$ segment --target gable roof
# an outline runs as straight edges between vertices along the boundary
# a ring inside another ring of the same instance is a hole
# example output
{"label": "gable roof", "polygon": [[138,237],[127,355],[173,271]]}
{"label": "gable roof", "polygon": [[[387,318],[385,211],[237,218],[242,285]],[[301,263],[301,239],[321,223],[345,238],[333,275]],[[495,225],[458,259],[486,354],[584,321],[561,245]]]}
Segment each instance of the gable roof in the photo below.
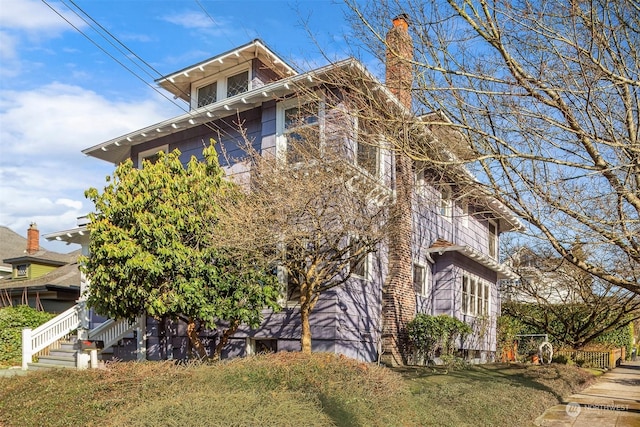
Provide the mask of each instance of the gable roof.
{"label": "gable roof", "polygon": [[0,226],[0,266],[11,269],[12,265],[3,260],[13,258],[23,255],[27,245],[27,239],[21,236],[12,230],[5,226]]}
{"label": "gable roof", "polygon": [[260,39],[256,39],[251,42],[200,62],[168,75],[162,77],[156,80],[157,84],[177,97],[189,102],[191,87],[191,83],[212,75],[216,74],[240,64],[251,60],[257,58],[283,78],[289,76],[298,74],[293,68],[266,46]]}
{"label": "gable roof", "polygon": [[4,279],[0,280],[0,290],[20,289],[29,288],[63,288],[80,289],[80,275],[79,266],[77,259],[81,252],[79,249],[68,254],[63,254],[69,262],[50,272],[36,278],[26,280]]}

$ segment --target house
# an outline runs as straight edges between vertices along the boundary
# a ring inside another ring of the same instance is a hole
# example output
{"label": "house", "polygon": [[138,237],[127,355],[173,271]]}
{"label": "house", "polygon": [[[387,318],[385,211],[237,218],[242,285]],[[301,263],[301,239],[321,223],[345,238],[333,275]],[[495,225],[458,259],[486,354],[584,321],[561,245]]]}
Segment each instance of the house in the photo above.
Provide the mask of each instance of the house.
{"label": "house", "polygon": [[78,269],[77,258],[80,252],[76,251],[66,254],[62,254],[41,248],[39,244],[39,231],[36,224],[32,223],[27,231],[27,240],[6,227],[0,227],[0,254],[2,258],[3,266],[7,273],[0,281],[0,307],[23,304],[52,313],[60,313],[74,305],[79,296],[79,285],[80,273]]}
{"label": "house", "polygon": [[[184,163],[192,156],[202,157],[202,147],[213,137],[224,153],[219,160],[230,178],[245,183],[250,172],[248,163],[243,161],[242,143],[248,138],[259,153],[271,153],[284,161],[292,157],[287,148],[289,136],[293,131],[287,118],[303,106],[313,109],[305,126],[313,126],[321,141],[327,138],[332,118],[338,112],[348,118],[341,139],[349,152],[345,159],[395,194],[397,210],[402,212],[402,221],[390,236],[388,247],[368,257],[360,272],[345,285],[324,293],[311,316],[313,350],[338,353],[365,361],[383,359],[391,364],[405,363],[408,358],[403,326],[418,313],[448,314],[471,324],[476,332],[462,344],[466,357],[479,361],[493,360],[496,348],[496,318],[499,313],[498,280],[514,275],[499,262],[498,240],[501,233],[519,228],[519,220],[503,206],[480,191],[469,192],[474,180],[461,167],[446,173],[432,173],[431,164],[415,162],[391,149],[361,142],[357,132],[367,124],[350,107],[349,96],[355,93],[340,88],[332,77],[340,73],[353,79],[348,83],[367,90],[365,99],[381,101],[380,105],[388,105],[395,122],[412,121],[418,128],[412,143],[429,145],[444,153],[458,142],[438,138],[459,138],[449,131],[428,129],[426,117],[416,117],[411,108],[411,44],[406,16],[395,18],[387,41],[396,44],[398,54],[390,54],[387,66],[387,81],[384,85],[353,58],[300,74],[258,39],[252,42],[160,78],[156,83],[177,99],[183,99],[190,106],[184,114],[128,133],[83,150],[84,154],[116,164],[130,158],[140,167],[144,159],[152,159],[160,151],[167,152],[180,149]],[[255,330],[241,329],[230,340],[223,357],[248,355],[265,349],[276,351],[300,350],[300,320],[295,305],[288,305],[280,313],[267,313],[261,326]],[[188,342],[184,324],[146,319],[145,357],[149,359],[177,359],[186,357]],[[57,233],[49,238],[77,238],[84,228],[75,231]],[[217,331],[205,331],[206,343],[212,349],[217,339]],[[339,100],[340,105],[330,104],[328,98]]]}

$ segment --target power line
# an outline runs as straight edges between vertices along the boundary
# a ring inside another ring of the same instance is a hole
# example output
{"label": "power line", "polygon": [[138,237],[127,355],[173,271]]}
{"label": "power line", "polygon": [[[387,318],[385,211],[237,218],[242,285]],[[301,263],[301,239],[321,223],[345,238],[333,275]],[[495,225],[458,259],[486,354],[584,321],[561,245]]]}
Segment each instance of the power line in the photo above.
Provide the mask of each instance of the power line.
{"label": "power line", "polygon": [[[132,60],[131,58],[104,35],[105,33],[119,45],[159,76],[162,77],[160,73],[124,44],[114,35],[106,29],[75,3],[71,0],[70,3],[76,7],[91,21],[100,28],[104,33],[100,32],[86,19],[62,0],[61,1],[64,5],[104,39],[119,52],[150,77],[155,77],[149,71],[144,69],[141,65]],[[191,110],[186,109],[184,106],[176,102],[155,86],[151,84],[125,64],[74,24],[45,0],[40,0],[49,8],[95,46],[114,61],[161,96],[188,114],[193,115]],[[223,135],[231,137],[233,136],[212,122],[206,122],[202,124],[219,135]],[[227,125],[230,125],[225,119],[217,119]],[[189,95],[182,91],[183,94]]]}

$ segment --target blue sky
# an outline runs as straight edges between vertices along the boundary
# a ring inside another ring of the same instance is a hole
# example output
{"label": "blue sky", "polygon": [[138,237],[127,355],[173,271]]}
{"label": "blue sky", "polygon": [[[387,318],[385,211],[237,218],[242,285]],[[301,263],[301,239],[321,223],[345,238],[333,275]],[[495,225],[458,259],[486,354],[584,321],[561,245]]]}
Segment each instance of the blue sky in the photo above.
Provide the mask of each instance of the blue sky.
{"label": "blue sky", "polygon": [[[160,74],[167,74],[258,38],[291,64],[304,70],[326,63],[319,47],[331,58],[343,58],[348,56],[345,38],[349,31],[342,2],[330,0],[279,1],[143,0],[65,0],[60,2],[33,0],[0,0],[0,223],[25,236],[30,222],[37,222],[41,235],[76,227],[76,218],[92,210],[92,205],[84,196],[84,190],[90,187],[102,188],[114,165],[84,156],[81,150],[147,125],[167,119],[182,112],[178,107],[152,89],[157,74],[140,70],[129,58],[134,57],[120,46],[121,53],[70,10],[81,9]],[[50,249],[65,252],[75,249],[42,240],[41,244]],[[137,77],[105,53],[101,48],[134,71]],[[54,10],[72,22],[66,22]]]}

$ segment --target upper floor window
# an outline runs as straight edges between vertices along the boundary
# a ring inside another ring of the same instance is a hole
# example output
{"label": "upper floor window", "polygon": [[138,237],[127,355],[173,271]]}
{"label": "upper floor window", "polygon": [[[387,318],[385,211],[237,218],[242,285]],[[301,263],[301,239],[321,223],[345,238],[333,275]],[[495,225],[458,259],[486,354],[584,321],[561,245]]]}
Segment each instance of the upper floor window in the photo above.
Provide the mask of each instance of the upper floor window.
{"label": "upper floor window", "polygon": [[27,277],[28,271],[28,264],[18,264],[16,267],[16,277]]}
{"label": "upper floor window", "polygon": [[451,220],[453,203],[452,202],[452,194],[451,187],[446,184],[442,184],[440,191],[441,191],[440,196],[440,213],[446,220]]}
{"label": "upper floor window", "polygon": [[197,89],[197,107],[200,107],[217,102],[217,81]]}
{"label": "upper floor window", "polygon": [[308,102],[300,105],[299,100],[294,100],[294,102],[284,103],[281,107],[281,123],[282,135],[284,139],[284,148],[286,151],[286,159],[287,163],[292,164],[299,163],[306,159],[310,159],[317,155],[320,149],[320,135],[321,137],[319,114],[320,110],[318,102]]}
{"label": "upper floor window", "polygon": [[366,121],[362,120],[358,122],[358,135],[356,145],[356,164],[371,175],[377,177],[379,174],[380,152],[379,142],[377,136],[372,132],[371,127],[367,125]]}
{"label": "upper floor window", "polygon": [[224,74],[218,74],[209,78],[193,83],[191,96],[192,100],[191,108],[199,108],[236,95],[246,92],[250,89],[250,71],[244,66],[235,67]]}
{"label": "upper floor window", "polygon": [[498,253],[498,242],[497,227],[495,223],[489,220],[488,225],[488,249],[489,255],[493,258],[497,258]]}
{"label": "upper floor window", "polygon": [[230,76],[227,80],[227,97],[231,97],[238,94],[248,91],[249,83],[248,75],[249,75],[248,71],[243,71],[243,72]]}
{"label": "upper floor window", "polygon": [[138,168],[142,168],[145,161],[153,164],[157,162],[159,157],[160,152],[168,153],[168,145],[162,145],[164,146],[157,147],[147,150],[143,151],[138,154]]}

